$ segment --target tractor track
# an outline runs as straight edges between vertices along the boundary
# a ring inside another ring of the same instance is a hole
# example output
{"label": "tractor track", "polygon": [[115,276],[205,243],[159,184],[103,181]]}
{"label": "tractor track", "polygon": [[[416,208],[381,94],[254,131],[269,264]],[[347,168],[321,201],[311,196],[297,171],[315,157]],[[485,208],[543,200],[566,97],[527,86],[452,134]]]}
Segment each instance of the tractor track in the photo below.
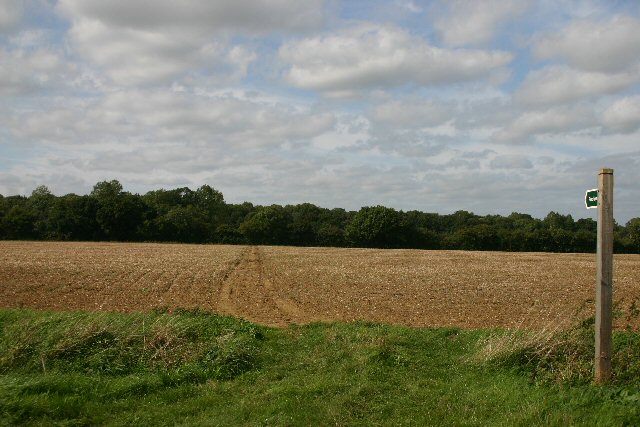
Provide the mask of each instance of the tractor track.
{"label": "tractor track", "polygon": [[299,309],[295,302],[283,295],[280,291],[265,274],[264,263],[264,256],[260,247],[251,246],[244,249],[237,258],[227,268],[223,273],[220,281],[217,301],[215,303],[215,309],[218,313],[244,318],[248,320],[272,326],[282,327],[292,323],[300,323],[306,320],[303,311]]}

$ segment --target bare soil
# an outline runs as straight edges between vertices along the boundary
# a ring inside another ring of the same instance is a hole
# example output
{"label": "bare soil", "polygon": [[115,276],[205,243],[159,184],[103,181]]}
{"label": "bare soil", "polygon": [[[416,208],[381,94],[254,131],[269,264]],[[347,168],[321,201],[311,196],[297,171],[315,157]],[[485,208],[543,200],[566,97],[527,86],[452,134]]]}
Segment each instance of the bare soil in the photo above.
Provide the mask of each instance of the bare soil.
{"label": "bare soil", "polygon": [[[367,321],[430,327],[453,326],[468,328],[564,328],[593,313],[595,288],[595,254],[567,254],[354,249],[152,244],[30,242],[0,242],[0,307],[23,307],[64,310],[142,311],[160,308],[199,308],[246,319],[271,326],[284,326],[290,323],[302,324],[317,321]],[[614,298],[618,312],[617,327],[640,327],[640,255],[615,255]]]}

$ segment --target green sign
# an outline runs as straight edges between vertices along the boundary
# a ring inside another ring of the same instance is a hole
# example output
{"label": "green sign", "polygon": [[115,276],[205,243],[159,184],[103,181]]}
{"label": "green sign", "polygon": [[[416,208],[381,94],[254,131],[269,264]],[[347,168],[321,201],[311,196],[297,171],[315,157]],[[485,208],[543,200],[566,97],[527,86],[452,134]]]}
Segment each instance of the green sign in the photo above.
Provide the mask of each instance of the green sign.
{"label": "green sign", "polygon": [[591,189],[593,190],[588,190],[586,191],[585,200],[585,204],[587,209],[597,208],[598,204],[598,189]]}

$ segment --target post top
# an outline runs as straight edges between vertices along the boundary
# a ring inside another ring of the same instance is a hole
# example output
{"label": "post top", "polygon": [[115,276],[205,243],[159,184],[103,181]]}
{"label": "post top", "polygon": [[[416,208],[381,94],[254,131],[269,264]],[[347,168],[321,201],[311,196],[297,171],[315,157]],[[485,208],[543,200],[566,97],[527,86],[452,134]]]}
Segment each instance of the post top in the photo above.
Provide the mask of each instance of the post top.
{"label": "post top", "polygon": [[613,174],[613,169],[609,168],[601,168],[599,172],[599,174]]}

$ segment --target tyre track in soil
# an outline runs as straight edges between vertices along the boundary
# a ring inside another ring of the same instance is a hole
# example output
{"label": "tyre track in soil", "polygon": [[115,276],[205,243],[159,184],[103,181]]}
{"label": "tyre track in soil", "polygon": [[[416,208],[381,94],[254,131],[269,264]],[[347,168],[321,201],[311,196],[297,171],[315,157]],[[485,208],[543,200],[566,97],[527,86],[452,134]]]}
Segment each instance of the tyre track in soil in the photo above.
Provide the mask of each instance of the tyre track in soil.
{"label": "tyre track in soil", "polygon": [[284,327],[291,323],[307,323],[306,314],[291,300],[278,293],[278,289],[269,278],[265,277],[264,268],[264,256],[261,249],[255,246],[245,248],[235,260],[223,272],[219,281],[218,299],[215,303],[215,309],[218,313],[243,318],[253,322],[279,327]]}

